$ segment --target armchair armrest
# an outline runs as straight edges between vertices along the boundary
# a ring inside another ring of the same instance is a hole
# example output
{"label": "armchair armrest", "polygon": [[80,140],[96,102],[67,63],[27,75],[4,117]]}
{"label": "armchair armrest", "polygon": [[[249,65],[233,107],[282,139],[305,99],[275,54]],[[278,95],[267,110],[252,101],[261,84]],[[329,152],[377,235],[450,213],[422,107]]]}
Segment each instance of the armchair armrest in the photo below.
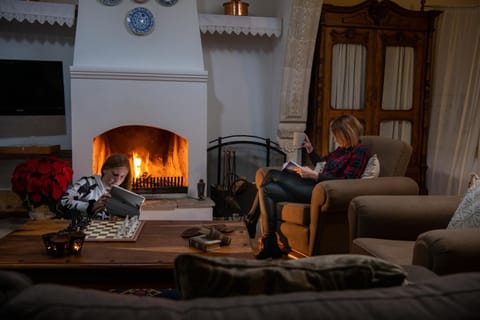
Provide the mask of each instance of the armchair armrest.
{"label": "armchair armrest", "polygon": [[419,191],[418,184],[412,179],[408,177],[397,176],[395,177],[381,177],[370,179],[351,179],[331,180],[319,182],[313,189],[312,193],[311,208],[319,208],[323,212],[347,212],[350,201],[357,196],[368,195],[418,195]]}
{"label": "armchair armrest", "polygon": [[470,228],[466,229],[449,229],[433,230],[420,234],[415,243],[412,262],[415,265],[422,265],[440,275],[453,273],[466,272],[478,272],[480,269],[480,230],[477,228]]}
{"label": "armchair armrest", "polygon": [[421,233],[435,229],[444,229],[448,224],[452,216],[459,204],[462,198],[458,196],[430,195],[422,195],[418,196],[410,195],[391,196],[385,195],[378,196],[365,196],[357,197],[351,201],[348,211],[349,229],[351,241],[356,238],[376,238],[396,240],[406,240],[415,241]]}
{"label": "armchair armrest", "polygon": [[[321,252],[348,252],[349,244],[349,229],[347,216],[349,203],[354,198],[361,195],[405,194],[410,195],[417,195],[419,191],[417,183],[409,177],[397,176],[393,177],[382,177],[370,179],[348,179],[324,181],[317,183],[312,192],[312,196],[310,206],[310,215],[309,254],[312,255]],[[333,245],[331,239],[336,239]]]}

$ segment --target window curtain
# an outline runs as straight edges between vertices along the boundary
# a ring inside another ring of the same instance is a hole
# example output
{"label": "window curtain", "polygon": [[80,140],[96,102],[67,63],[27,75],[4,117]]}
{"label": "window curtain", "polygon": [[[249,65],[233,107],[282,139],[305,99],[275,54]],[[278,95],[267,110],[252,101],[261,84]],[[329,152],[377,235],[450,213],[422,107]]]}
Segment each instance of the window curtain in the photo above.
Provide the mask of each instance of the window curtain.
{"label": "window curtain", "polygon": [[[386,51],[384,81],[382,100],[382,109],[387,110],[408,110],[412,109],[413,90],[414,60],[414,49],[411,47],[395,47],[387,46]],[[411,140],[412,124],[408,121],[401,121],[396,120],[392,121],[383,121],[380,125],[380,135],[403,141],[410,144]]]}
{"label": "window curtain", "polygon": [[331,99],[331,106],[336,109],[364,109],[364,104],[366,61],[366,49],[363,45],[343,44],[334,44],[332,51],[332,76]]}
{"label": "window curtain", "polygon": [[[364,108],[364,104],[366,56],[366,49],[363,45],[343,44],[337,44],[333,46],[332,59],[332,75],[331,104],[334,109],[352,109],[356,110]],[[386,110],[407,110],[412,108],[413,86],[414,56],[414,50],[410,47],[386,47],[386,53],[384,87],[384,91],[382,97],[382,108]],[[380,135],[400,140],[411,143],[411,132],[412,124],[408,121],[385,121],[380,124]],[[329,148],[331,152],[336,147],[332,136],[330,136]]]}
{"label": "window curtain", "polygon": [[468,8],[436,8],[444,12],[438,17],[435,38],[434,65],[432,87],[432,103],[427,160],[427,187],[430,194],[462,195],[466,191],[471,172],[480,173],[479,153],[480,143],[480,7]]}
{"label": "window curtain", "polygon": [[[331,96],[331,106],[335,109],[346,109],[355,110],[364,109],[365,101],[365,97],[366,57],[367,52],[365,47],[361,45],[347,44],[334,44],[332,51],[332,73]],[[333,137],[330,133],[329,142],[329,150],[333,151],[337,146],[334,141]]]}

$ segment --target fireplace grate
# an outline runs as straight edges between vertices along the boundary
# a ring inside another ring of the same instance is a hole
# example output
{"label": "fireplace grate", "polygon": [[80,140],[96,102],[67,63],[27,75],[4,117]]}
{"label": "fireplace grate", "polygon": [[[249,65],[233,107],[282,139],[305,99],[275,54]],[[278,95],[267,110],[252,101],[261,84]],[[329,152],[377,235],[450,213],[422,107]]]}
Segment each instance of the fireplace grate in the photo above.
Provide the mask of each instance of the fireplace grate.
{"label": "fireplace grate", "polygon": [[187,193],[189,189],[185,186],[183,186],[183,177],[146,177],[134,178],[132,184],[132,191],[138,193],[149,193],[153,194],[174,193]]}

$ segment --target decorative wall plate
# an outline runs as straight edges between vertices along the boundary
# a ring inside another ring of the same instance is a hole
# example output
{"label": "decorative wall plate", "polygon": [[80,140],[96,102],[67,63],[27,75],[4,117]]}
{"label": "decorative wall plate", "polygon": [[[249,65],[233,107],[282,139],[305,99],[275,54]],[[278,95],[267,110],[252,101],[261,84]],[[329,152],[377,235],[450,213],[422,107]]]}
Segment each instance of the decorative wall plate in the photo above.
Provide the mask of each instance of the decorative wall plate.
{"label": "decorative wall plate", "polygon": [[169,7],[174,5],[176,4],[178,0],[158,0],[161,5]]}
{"label": "decorative wall plate", "polygon": [[114,6],[118,5],[121,1],[122,0],[101,0],[101,3],[108,6]]}
{"label": "decorative wall plate", "polygon": [[139,35],[143,35],[147,34],[151,32],[154,26],[154,19],[153,15],[149,9],[141,7],[136,7],[131,10],[127,13],[126,20],[127,25],[131,31],[135,34]]}
{"label": "decorative wall plate", "polygon": [[133,0],[137,3],[144,3],[148,1],[149,0]]}

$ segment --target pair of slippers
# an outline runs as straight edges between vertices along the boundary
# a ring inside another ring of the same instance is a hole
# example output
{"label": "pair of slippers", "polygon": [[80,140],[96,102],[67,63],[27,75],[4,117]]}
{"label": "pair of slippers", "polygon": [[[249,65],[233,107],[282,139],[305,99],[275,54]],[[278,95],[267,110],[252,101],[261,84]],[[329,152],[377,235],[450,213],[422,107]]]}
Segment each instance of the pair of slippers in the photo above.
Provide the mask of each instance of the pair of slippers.
{"label": "pair of slippers", "polygon": [[214,224],[216,225],[211,225],[203,227],[192,227],[188,228],[182,232],[181,236],[183,237],[181,238],[189,238],[200,235],[205,234],[204,230],[207,228],[212,228],[222,233],[230,233],[234,231],[234,229],[224,224]]}

